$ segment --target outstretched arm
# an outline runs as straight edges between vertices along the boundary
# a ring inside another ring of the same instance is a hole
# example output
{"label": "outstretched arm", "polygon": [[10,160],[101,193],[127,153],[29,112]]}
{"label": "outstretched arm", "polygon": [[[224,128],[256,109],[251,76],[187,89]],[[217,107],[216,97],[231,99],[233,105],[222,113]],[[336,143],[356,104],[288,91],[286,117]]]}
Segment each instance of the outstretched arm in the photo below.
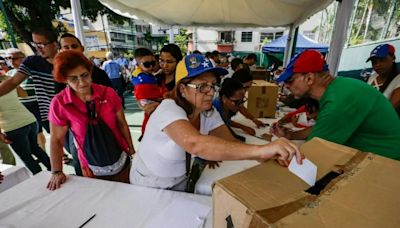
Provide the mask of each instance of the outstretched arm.
{"label": "outstretched arm", "polygon": [[0,83],[0,96],[2,96],[8,93],[12,90],[16,88],[20,84],[27,78],[27,75],[24,74],[20,72],[16,72],[13,77]]}

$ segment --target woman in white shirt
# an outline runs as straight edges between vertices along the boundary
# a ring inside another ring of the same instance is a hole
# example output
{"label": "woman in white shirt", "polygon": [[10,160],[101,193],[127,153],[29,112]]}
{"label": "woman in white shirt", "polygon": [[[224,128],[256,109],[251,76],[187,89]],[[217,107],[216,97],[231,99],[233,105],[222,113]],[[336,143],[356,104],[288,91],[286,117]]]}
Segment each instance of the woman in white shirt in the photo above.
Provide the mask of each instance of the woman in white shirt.
{"label": "woman in white shirt", "polygon": [[181,191],[185,190],[188,170],[187,163],[187,155],[193,155],[210,161],[233,160],[242,160],[249,159],[263,161],[273,158],[279,160],[281,164],[287,164],[296,153],[297,162],[301,164],[302,156],[295,144],[283,138],[266,145],[251,145],[238,142],[231,134],[218,113],[212,106],[213,97],[218,87],[216,77],[228,73],[225,69],[212,67],[211,63],[202,56],[197,54],[187,55],[178,65],[176,72],[176,79],[177,83],[175,89],[169,94],[169,98],[163,100],[150,117],[144,136],[139,146],[138,153],[134,160],[130,176],[130,182],[134,184],[157,188],[177,190]]}
{"label": "woman in white shirt", "polygon": [[395,50],[393,46],[389,44],[382,44],[374,48],[369,57],[366,61],[371,61],[374,72],[368,80],[368,84],[373,86],[383,93],[384,96],[388,98],[398,113],[400,108],[400,75],[396,66],[395,59]]}

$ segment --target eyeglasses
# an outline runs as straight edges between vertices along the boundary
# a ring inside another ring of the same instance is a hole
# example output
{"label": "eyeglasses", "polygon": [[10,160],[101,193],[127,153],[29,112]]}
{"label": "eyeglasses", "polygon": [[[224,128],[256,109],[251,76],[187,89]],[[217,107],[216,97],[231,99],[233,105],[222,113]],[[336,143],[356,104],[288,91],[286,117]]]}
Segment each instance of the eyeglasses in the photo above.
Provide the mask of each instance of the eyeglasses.
{"label": "eyeglasses", "polygon": [[36,48],[42,49],[47,45],[52,43],[54,42],[40,43],[31,42],[31,45]]}
{"label": "eyeglasses", "polygon": [[141,63],[143,67],[148,68],[154,67],[156,65],[156,61],[146,61],[148,62],[143,62]]}
{"label": "eyeglasses", "polygon": [[79,78],[82,81],[89,82],[91,80],[91,76],[89,72],[86,72],[84,73],[79,76],[71,76],[67,77],[68,82],[73,83],[74,83],[74,84],[79,82]]}
{"label": "eyeglasses", "polygon": [[215,92],[219,91],[219,87],[220,88],[218,84],[213,84],[204,83],[200,84],[186,84],[186,86],[196,89],[198,92],[203,93],[207,93],[211,91],[212,90],[216,91]]}
{"label": "eyeglasses", "polygon": [[230,101],[234,103],[234,105],[238,107],[245,103],[248,99],[245,97],[244,98],[239,100],[235,100],[229,99]]}
{"label": "eyeglasses", "polygon": [[17,60],[22,58],[24,57],[5,57],[6,60],[11,60],[12,61]]}
{"label": "eyeglasses", "polygon": [[161,65],[165,65],[163,64],[167,65],[171,65],[177,62],[178,61],[168,60],[159,60],[159,64]]}

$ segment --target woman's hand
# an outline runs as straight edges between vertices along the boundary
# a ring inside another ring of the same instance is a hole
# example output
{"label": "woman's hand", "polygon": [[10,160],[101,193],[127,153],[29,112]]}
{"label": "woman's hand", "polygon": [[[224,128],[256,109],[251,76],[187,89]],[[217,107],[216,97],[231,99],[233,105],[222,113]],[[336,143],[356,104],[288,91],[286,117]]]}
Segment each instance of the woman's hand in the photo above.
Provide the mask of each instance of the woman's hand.
{"label": "woman's hand", "polygon": [[61,171],[57,172],[53,172],[50,180],[47,186],[48,189],[52,191],[57,189],[61,187],[61,184],[65,183],[65,182],[67,178],[65,174]]}
{"label": "woman's hand", "polygon": [[282,126],[278,123],[273,123],[273,124],[270,129],[270,133],[277,136],[278,137],[285,137],[289,139],[290,139],[290,134],[291,130],[288,128]]}
{"label": "woman's hand", "polygon": [[267,141],[271,141],[273,136],[272,134],[265,133],[260,136]]}
{"label": "woman's hand", "polygon": [[211,169],[216,169],[214,168],[220,167],[219,164],[219,163],[223,161],[207,161],[209,160],[205,161],[206,165]]}
{"label": "woman's hand", "polygon": [[243,125],[242,130],[248,134],[253,135],[257,134],[256,133],[254,129],[250,127],[244,126]]}
{"label": "woman's hand", "polygon": [[292,158],[295,156],[297,160],[298,164],[302,164],[302,160],[305,158],[303,154],[299,150],[297,145],[289,141],[289,140],[285,138],[281,138],[279,139],[274,141],[264,146],[266,150],[262,152],[261,159],[265,161],[271,158],[272,158],[276,159],[279,164],[283,166],[288,166]]}
{"label": "woman's hand", "polygon": [[258,128],[267,126],[265,124],[256,118],[253,118],[252,120],[253,122],[257,127]]}

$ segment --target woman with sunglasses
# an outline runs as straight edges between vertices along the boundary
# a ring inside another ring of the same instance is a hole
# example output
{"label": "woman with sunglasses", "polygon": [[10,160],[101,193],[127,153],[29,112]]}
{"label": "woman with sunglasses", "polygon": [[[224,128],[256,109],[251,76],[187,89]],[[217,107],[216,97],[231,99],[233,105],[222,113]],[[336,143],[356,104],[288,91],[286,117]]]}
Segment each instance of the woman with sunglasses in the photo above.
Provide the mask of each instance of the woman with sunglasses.
{"label": "woman with sunglasses", "polygon": [[128,183],[129,181],[130,160],[129,156],[135,153],[128,125],[125,119],[124,112],[121,101],[117,93],[112,88],[92,83],[92,75],[93,63],[80,52],[69,50],[58,53],[54,60],[54,80],[58,82],[66,83],[68,87],[55,96],[51,102],[48,118],[50,122],[51,134],[50,149],[52,174],[49,182],[47,188],[51,190],[57,189],[67,180],[63,170],[62,160],[64,140],[69,128],[74,137],[80,164],[83,176],[88,177]]}
{"label": "woman with sunglasses", "polygon": [[283,164],[287,164],[296,154],[297,162],[301,164],[302,156],[294,144],[283,138],[266,145],[251,145],[238,142],[231,134],[218,113],[212,107],[213,96],[218,88],[217,78],[228,73],[225,69],[212,67],[211,63],[201,55],[193,54],[187,56],[178,64],[176,72],[176,87],[151,115],[137,154],[134,159],[129,181],[134,184],[156,188],[177,190],[182,191],[186,189],[187,181],[187,175],[190,169],[190,159],[192,155],[211,161],[232,160],[242,160],[249,159],[263,161],[273,158],[280,160]]}
{"label": "woman with sunglasses", "polygon": [[[237,114],[240,110],[243,105],[247,100],[245,97],[245,90],[242,84],[238,81],[234,79],[230,78],[226,78],[223,82],[221,88],[219,92],[219,97],[213,100],[213,105],[220,114],[224,122],[228,127],[228,128],[232,127],[241,129],[248,134],[253,135],[255,134],[255,130],[252,128],[239,123],[232,120],[231,118]],[[244,137],[238,135],[231,131],[235,138],[244,141]]]}

